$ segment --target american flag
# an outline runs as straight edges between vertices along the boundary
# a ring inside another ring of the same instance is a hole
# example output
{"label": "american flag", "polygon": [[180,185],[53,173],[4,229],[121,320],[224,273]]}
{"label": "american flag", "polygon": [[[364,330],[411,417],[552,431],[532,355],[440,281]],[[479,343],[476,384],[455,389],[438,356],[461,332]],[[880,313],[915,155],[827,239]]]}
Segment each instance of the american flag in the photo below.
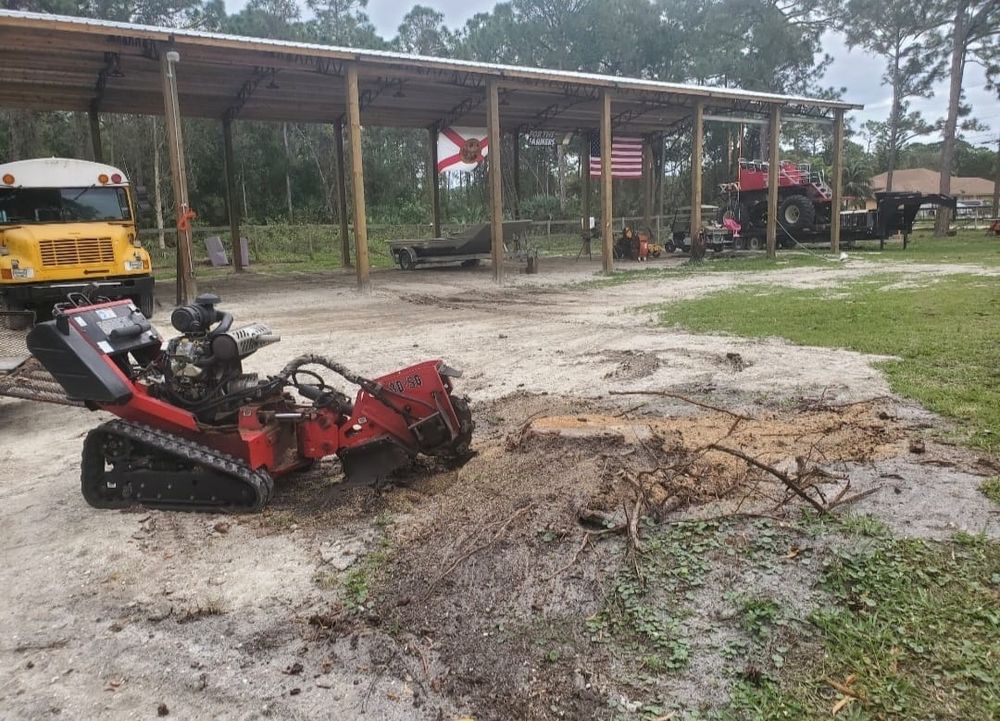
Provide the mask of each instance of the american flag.
{"label": "american flag", "polygon": [[[612,136],[612,178],[642,178],[642,141],[640,137]],[[591,138],[590,161],[590,176],[595,177],[601,176],[601,155],[600,138],[598,134],[593,134]]]}

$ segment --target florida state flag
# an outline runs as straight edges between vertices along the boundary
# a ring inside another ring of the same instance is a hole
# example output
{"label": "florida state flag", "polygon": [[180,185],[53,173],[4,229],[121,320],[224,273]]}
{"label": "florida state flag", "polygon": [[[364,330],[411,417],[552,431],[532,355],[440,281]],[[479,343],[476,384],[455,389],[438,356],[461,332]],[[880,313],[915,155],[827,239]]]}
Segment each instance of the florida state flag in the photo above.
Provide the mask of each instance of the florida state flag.
{"label": "florida state flag", "polygon": [[437,172],[471,171],[484,161],[488,150],[488,140],[486,128],[448,127],[441,130],[438,137],[438,155]]}

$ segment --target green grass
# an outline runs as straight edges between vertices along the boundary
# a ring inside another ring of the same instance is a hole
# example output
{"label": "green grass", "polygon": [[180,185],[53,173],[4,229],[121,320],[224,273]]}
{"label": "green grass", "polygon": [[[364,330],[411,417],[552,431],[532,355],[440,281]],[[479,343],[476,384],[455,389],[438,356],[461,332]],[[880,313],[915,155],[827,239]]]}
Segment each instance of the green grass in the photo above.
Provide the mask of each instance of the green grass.
{"label": "green grass", "polygon": [[1000,476],[985,479],[981,484],[979,488],[982,493],[995,504],[1000,505]]}
{"label": "green grass", "polygon": [[871,515],[847,512],[838,517],[839,525],[842,532],[863,537],[876,538],[886,538],[890,536],[890,529],[883,521]]}
{"label": "green grass", "polygon": [[883,275],[847,284],[833,291],[787,289],[757,286],[743,287],[693,300],[670,304],[661,307],[661,323],[706,332],[719,331],[754,337],[782,336],[798,344],[847,348],[866,353],[895,356],[900,359],[880,363],[895,393],[916,399],[930,409],[960,422],[964,442],[991,451],[1000,450],[1000,365],[996,351],[1000,346],[1000,285],[995,278],[959,274],[914,287],[890,287],[901,278]]}
{"label": "green grass", "polygon": [[851,688],[864,699],[852,702],[841,714],[845,719],[962,719],[966,721],[986,721],[1000,716],[1000,544],[964,534],[945,544],[915,540],[884,540],[865,553],[837,556],[824,570],[822,584],[836,602],[813,613],[809,620],[819,632],[823,650],[789,667],[778,677],[758,684],[738,683],[725,719],[828,719],[839,695],[826,683],[829,678],[841,683],[852,674],[856,679]]}
{"label": "green grass", "polygon": [[922,263],[973,264],[995,267],[1000,265],[1000,238],[986,236],[984,230],[960,230],[954,237],[936,238],[929,232],[918,232],[911,236],[907,248],[903,249],[901,242],[889,242],[881,252],[878,248],[878,243],[867,242],[852,251],[852,256],[875,261],[906,261]]}

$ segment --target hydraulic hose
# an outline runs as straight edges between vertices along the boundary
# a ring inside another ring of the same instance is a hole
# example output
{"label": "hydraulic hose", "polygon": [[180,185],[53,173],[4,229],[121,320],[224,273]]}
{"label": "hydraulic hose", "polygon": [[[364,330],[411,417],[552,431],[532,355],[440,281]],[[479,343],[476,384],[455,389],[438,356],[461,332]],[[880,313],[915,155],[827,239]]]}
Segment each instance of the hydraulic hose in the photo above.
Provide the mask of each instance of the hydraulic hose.
{"label": "hydraulic hose", "polygon": [[395,391],[390,391],[375,381],[366,378],[355,373],[336,361],[316,354],[306,354],[297,357],[292,360],[280,371],[278,377],[287,381],[297,370],[306,365],[318,365],[326,368],[336,373],[352,384],[359,386],[391,410],[407,419],[409,423],[414,419],[412,412],[398,408],[387,396],[394,396],[407,402],[423,406],[433,411],[437,410],[434,406],[423,400]]}
{"label": "hydraulic hose", "polygon": [[336,373],[352,384],[357,385],[368,391],[374,390],[377,384],[366,378],[355,373],[336,361],[316,354],[307,354],[296,357],[292,360],[279,372],[279,376],[284,379],[291,377],[297,370],[306,365],[318,365],[326,368]]}

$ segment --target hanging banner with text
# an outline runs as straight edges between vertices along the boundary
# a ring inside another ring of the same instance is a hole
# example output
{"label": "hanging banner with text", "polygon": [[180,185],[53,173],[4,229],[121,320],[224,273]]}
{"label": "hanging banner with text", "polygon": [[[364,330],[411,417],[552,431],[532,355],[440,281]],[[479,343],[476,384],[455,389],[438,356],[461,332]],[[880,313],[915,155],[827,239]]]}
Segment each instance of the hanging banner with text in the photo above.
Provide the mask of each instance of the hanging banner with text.
{"label": "hanging banner with text", "polygon": [[526,136],[528,145],[533,146],[546,146],[553,147],[557,145],[556,133],[553,131],[529,131]]}

